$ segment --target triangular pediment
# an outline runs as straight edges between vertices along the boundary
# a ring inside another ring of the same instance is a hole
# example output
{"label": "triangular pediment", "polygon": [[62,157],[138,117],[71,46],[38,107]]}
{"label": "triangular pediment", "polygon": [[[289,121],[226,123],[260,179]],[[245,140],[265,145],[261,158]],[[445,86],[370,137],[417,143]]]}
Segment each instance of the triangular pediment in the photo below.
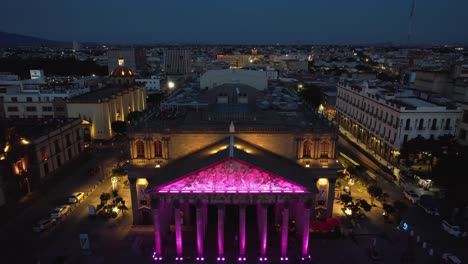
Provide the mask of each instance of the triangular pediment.
{"label": "triangular pediment", "polygon": [[244,162],[238,161],[234,159],[228,159],[201,170],[182,177],[170,183],[157,187],[156,191],[161,193],[170,192],[179,193],[177,192],[190,193],[243,193],[302,193],[307,192],[306,188],[274,174],[252,166]]}

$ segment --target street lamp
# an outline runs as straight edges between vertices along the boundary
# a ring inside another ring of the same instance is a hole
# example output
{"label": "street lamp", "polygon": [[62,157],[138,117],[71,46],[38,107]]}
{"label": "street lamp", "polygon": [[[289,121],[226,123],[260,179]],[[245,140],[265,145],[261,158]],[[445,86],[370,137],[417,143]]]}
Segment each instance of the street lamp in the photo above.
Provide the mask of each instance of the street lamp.
{"label": "street lamp", "polygon": [[175,87],[175,83],[171,81],[168,82],[168,87],[169,89],[173,89]]}

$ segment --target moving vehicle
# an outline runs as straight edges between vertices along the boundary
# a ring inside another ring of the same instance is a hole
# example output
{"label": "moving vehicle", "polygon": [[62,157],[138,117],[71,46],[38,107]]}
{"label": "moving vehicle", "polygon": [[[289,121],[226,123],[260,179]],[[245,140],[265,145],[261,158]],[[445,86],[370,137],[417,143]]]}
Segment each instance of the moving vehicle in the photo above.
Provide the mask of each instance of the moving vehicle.
{"label": "moving vehicle", "polygon": [[404,196],[410,201],[413,203],[417,203],[419,200],[419,195],[417,194],[412,190],[405,190],[404,192]]}
{"label": "moving vehicle", "polygon": [[458,257],[451,253],[444,253],[442,256],[442,261],[443,259],[444,263],[453,264],[462,264],[461,260]]}
{"label": "moving vehicle", "polygon": [[56,207],[51,214],[51,218],[59,218],[64,216],[70,212],[71,210],[71,209],[70,205],[63,205]]}
{"label": "moving vehicle", "polygon": [[442,228],[450,234],[456,237],[465,237],[467,236],[467,232],[462,232],[459,226],[451,223],[447,220],[442,220]]}
{"label": "moving vehicle", "polygon": [[50,228],[56,224],[56,219],[50,218],[40,219],[35,225],[34,224],[33,231],[38,233]]}
{"label": "moving vehicle", "polygon": [[77,203],[81,202],[84,198],[84,192],[76,192],[74,193],[70,196],[68,198],[68,202],[71,203]]}

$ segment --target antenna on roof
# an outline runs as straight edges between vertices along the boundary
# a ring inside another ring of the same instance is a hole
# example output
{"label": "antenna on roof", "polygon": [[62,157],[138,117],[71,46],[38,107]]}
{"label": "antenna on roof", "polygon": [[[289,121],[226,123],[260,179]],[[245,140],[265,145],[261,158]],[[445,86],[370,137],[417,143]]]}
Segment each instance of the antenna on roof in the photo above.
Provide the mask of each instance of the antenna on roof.
{"label": "antenna on roof", "polygon": [[411,37],[413,29],[413,21],[415,6],[415,1],[417,0],[412,0],[412,4],[410,12],[408,28],[408,37],[407,41],[408,41],[407,45],[409,46],[410,45]]}

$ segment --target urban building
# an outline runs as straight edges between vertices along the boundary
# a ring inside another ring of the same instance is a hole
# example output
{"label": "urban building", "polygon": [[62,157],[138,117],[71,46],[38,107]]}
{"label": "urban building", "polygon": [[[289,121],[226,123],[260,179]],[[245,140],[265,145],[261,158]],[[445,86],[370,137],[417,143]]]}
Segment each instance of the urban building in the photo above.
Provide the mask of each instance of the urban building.
{"label": "urban building", "polygon": [[461,120],[458,134],[457,141],[460,144],[468,147],[468,104],[462,104],[460,105],[463,111],[463,115]]}
{"label": "urban building", "polygon": [[[211,86],[207,90],[203,86],[197,91],[191,89],[172,94],[163,105],[162,111],[142,124],[131,126],[128,134],[130,146],[130,161],[133,166],[128,170],[134,225],[154,224],[155,256],[157,260],[175,255],[178,260],[193,253],[192,259],[204,257],[208,252],[207,248],[217,248],[216,253],[221,261],[226,255],[242,258],[257,259],[259,255],[252,256],[246,249],[258,246],[255,241],[260,241],[260,256],[262,260],[272,256],[285,259],[292,250],[287,244],[292,235],[299,239],[301,257],[308,257],[309,221],[323,220],[332,215],[337,171],[343,169],[336,159],[335,147],[338,136],[338,128],[317,113],[301,108],[290,111],[277,110],[273,102],[295,96],[279,87],[259,89],[242,83]],[[269,240],[273,235],[267,226],[281,226],[281,251],[272,253],[268,251]],[[197,251],[191,253],[182,241],[196,241]],[[179,103],[180,98],[190,98],[199,104]],[[294,234],[287,234],[291,225],[299,231]],[[237,241],[238,246],[230,247],[226,241]]]}
{"label": "urban building", "polygon": [[13,202],[37,188],[42,182],[52,176],[70,161],[76,159],[80,154],[84,148],[84,140],[81,119],[56,118],[50,119],[31,118],[29,119],[3,119],[1,124],[2,130],[0,134],[1,138],[0,163],[0,172],[3,176],[0,182],[0,206],[8,202]]}
{"label": "urban building", "polygon": [[371,86],[366,82],[360,84],[343,81],[337,84],[337,97],[336,102],[337,120],[341,128],[350,133],[380,156],[391,162],[397,162],[400,149],[407,141],[420,137],[427,139],[437,139],[442,136],[456,136],[462,113],[462,109],[449,101],[436,97],[432,97],[417,91],[406,89],[399,89],[393,86],[387,87]]}
{"label": "urban building", "polygon": [[161,83],[160,79],[156,76],[151,76],[151,78],[143,78],[135,79],[136,84],[140,84],[144,85],[147,94],[161,93]]}
{"label": "urban building", "polygon": [[90,91],[90,87],[85,80],[61,82],[55,81],[46,82],[41,70],[31,70],[31,80],[6,80],[0,81],[0,104],[2,117],[11,118],[19,118],[66,117],[66,108],[65,103],[66,99],[74,97],[86,93]]}
{"label": "urban building", "polygon": [[166,76],[188,76],[192,72],[191,65],[191,54],[189,50],[181,48],[168,48],[164,50],[164,71]]}
{"label": "urban building", "polygon": [[264,55],[258,54],[219,54],[215,56],[217,60],[228,63],[230,69],[231,68],[240,69],[248,67],[260,60],[264,59]]}
{"label": "urban building", "polygon": [[83,129],[86,136],[92,139],[103,140],[111,139],[114,134],[111,127],[113,121],[127,121],[127,117],[129,113],[137,111],[144,111],[146,108],[146,92],[144,87],[135,85],[135,77],[133,72],[125,66],[123,61],[121,60],[118,66],[113,70],[106,83],[101,89],[94,90],[88,93],[67,100],[67,116],[83,119],[90,126]]}

